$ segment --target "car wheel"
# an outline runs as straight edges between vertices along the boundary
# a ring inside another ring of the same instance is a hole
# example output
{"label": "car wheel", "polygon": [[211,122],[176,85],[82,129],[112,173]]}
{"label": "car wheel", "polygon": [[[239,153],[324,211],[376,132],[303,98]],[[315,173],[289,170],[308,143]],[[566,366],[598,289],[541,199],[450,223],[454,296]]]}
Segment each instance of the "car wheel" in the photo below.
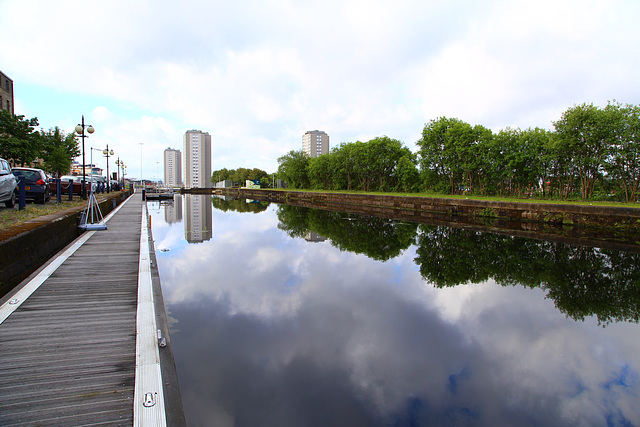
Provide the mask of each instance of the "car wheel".
{"label": "car wheel", "polygon": [[16,193],[14,192],[12,192],[11,197],[9,200],[5,201],[5,206],[8,208],[12,208],[15,206],[16,198]]}

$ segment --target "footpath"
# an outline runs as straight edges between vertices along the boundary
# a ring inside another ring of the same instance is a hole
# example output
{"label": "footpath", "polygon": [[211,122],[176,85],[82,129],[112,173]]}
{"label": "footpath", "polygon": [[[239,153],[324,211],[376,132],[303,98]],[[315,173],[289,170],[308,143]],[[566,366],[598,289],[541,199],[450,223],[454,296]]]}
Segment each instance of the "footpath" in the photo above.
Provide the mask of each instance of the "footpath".
{"label": "footpath", "polygon": [[139,195],[132,195],[106,218],[107,230],[86,231],[0,300],[0,400],[0,425],[128,425],[181,426],[185,424],[168,328],[145,205]]}

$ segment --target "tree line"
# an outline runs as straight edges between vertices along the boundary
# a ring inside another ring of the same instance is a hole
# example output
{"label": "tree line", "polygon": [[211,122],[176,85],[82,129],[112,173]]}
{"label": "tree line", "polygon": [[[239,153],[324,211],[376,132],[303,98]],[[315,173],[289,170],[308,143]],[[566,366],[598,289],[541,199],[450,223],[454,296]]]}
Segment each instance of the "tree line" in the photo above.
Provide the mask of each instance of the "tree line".
{"label": "tree line", "polygon": [[269,185],[271,177],[266,171],[256,168],[251,169],[242,167],[237,169],[229,169],[225,168],[213,171],[212,173],[211,182],[215,183],[222,181],[229,180],[236,184],[243,186],[247,180],[261,180],[261,186],[265,187]]}
{"label": "tree line", "polygon": [[367,142],[343,143],[332,149],[330,153],[313,158],[308,157],[303,151],[291,151],[278,159],[279,164],[278,177],[285,179],[292,188],[300,188],[334,190],[351,190],[391,192],[396,191],[412,192],[418,190],[419,174],[416,164],[416,156],[398,140],[383,136],[371,140]]}
{"label": "tree line", "polygon": [[553,122],[554,130],[508,128],[495,132],[481,125],[472,125],[456,118],[442,117],[432,120],[424,126],[421,137],[416,143],[418,151],[414,154],[399,141],[385,136],[365,142],[343,143],[332,149],[330,153],[311,159],[302,151],[292,151],[279,158],[278,177],[285,179],[291,187],[303,189],[352,190],[394,192],[431,192],[443,194],[472,194],[494,196],[597,200],[618,200],[637,203],[640,181],[640,106],[614,102],[602,108],[587,103],[574,106],[565,111],[558,121]]}
{"label": "tree line", "polygon": [[[0,113],[0,157],[11,161],[14,166],[38,167],[55,176],[60,176],[68,173],[73,159],[80,154],[79,144],[74,134],[66,134],[57,127],[51,129],[47,131],[42,130],[38,131],[34,128],[39,125],[37,117],[26,119],[24,115],[15,115],[3,109]],[[42,164],[38,161],[42,159]]]}

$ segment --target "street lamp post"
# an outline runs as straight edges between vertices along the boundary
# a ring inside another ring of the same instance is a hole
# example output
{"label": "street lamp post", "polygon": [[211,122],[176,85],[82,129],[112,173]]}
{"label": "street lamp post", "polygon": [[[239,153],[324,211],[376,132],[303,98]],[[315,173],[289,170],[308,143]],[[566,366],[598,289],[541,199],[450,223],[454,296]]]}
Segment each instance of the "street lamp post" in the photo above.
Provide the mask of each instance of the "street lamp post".
{"label": "street lamp post", "polygon": [[103,152],[107,159],[107,193],[109,193],[110,189],[110,185],[109,166],[109,158],[110,154],[112,157],[114,153],[113,149],[109,151],[108,144],[107,144],[106,148]]}
{"label": "street lamp post", "polygon": [[115,162],[118,166],[118,181],[120,188],[120,189],[124,189],[124,170],[126,166],[125,165],[123,161],[118,158],[119,159]]}
{"label": "street lamp post", "polygon": [[95,130],[92,125],[85,125],[84,116],[82,114],[82,120],[81,124],[78,124],[75,128],[76,133],[80,135],[82,139],[82,146],[83,168],[82,193],[82,198],[86,200],[86,182],[85,171],[86,167],[85,162],[85,137],[89,137],[85,135],[85,127],[88,134],[92,134]]}
{"label": "street lamp post", "polygon": [[144,189],[144,187],[142,175],[143,157],[142,154],[142,147],[144,143],[139,143],[140,145],[140,181],[142,189]]}
{"label": "street lamp post", "polygon": [[117,172],[116,179],[117,177],[118,187],[120,184],[120,162],[119,155],[115,163],[117,166]]}
{"label": "street lamp post", "polygon": [[93,162],[92,157],[93,151],[97,151],[101,153],[104,151],[98,148],[90,147],[90,154],[91,153],[90,160],[92,167],[91,176],[92,188],[93,190],[93,181],[94,177],[93,170]]}

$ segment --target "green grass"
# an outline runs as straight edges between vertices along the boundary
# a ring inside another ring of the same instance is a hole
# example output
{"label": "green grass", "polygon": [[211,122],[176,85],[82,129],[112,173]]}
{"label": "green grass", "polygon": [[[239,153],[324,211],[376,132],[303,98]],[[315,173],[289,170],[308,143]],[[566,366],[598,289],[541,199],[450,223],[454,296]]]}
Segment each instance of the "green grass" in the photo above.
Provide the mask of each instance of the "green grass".
{"label": "green grass", "polygon": [[562,204],[574,205],[591,206],[625,207],[636,208],[640,208],[640,203],[630,203],[606,201],[563,200],[549,199],[521,198],[513,198],[492,196],[464,195],[452,195],[428,193],[412,193],[390,192],[374,192],[338,190],[313,190],[291,189],[272,189],[276,191],[310,192],[323,193],[348,194],[365,194],[378,195],[401,196],[435,198],[460,199],[518,203]]}
{"label": "green grass", "polygon": [[23,210],[19,210],[17,205],[13,208],[9,209],[4,207],[0,208],[0,229],[4,229],[21,224],[31,219],[55,213],[66,209],[85,206],[87,201],[78,197],[73,199],[72,201],[64,200],[59,204],[54,201],[44,204],[27,203]]}

